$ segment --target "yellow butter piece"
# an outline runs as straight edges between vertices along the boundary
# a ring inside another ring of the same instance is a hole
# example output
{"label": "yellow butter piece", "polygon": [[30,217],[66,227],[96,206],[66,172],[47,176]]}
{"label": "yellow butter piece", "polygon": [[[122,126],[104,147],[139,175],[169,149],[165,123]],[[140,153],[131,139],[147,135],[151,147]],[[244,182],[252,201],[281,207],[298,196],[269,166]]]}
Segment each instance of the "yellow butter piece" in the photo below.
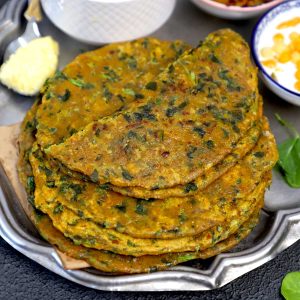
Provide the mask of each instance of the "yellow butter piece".
{"label": "yellow butter piece", "polygon": [[58,43],[49,36],[45,37],[34,39],[25,46],[20,48],[13,54],[9,58],[1,67],[0,72],[0,81],[9,88],[14,90],[19,93],[25,95],[32,95],[37,94],[48,77],[52,76],[56,71],[58,63],[59,47]]}

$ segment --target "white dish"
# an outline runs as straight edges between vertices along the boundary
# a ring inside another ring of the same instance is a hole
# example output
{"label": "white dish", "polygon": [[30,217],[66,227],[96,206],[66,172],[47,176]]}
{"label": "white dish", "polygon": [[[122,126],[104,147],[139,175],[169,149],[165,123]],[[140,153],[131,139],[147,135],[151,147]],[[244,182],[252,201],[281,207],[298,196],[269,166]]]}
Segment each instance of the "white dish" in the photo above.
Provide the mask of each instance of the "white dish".
{"label": "white dish", "polygon": [[228,6],[218,2],[211,0],[191,0],[192,2],[204,11],[212,15],[225,19],[237,20],[248,19],[256,17],[262,14],[274,6],[283,1],[284,0],[274,0],[270,2],[261,5],[250,7]]}
{"label": "white dish", "polygon": [[269,69],[262,65],[260,56],[259,51],[264,47],[270,43],[275,32],[274,30],[279,23],[300,15],[300,0],[294,0],[292,1],[288,1],[280,4],[268,12],[260,19],[252,33],[252,40],[251,45],[253,57],[260,71],[261,78],[268,88],[281,98],[295,105],[300,106],[300,92],[293,90],[290,86],[290,82],[293,78],[292,79],[294,71],[290,71],[291,74],[287,74],[287,79],[284,84],[282,81],[283,76],[279,76],[277,82],[271,75]]}
{"label": "white dish", "polygon": [[166,22],[172,13],[176,2],[175,0],[81,0],[40,0],[44,11],[51,21],[61,30],[73,38],[85,43],[97,45],[136,39],[148,35],[156,30]]}

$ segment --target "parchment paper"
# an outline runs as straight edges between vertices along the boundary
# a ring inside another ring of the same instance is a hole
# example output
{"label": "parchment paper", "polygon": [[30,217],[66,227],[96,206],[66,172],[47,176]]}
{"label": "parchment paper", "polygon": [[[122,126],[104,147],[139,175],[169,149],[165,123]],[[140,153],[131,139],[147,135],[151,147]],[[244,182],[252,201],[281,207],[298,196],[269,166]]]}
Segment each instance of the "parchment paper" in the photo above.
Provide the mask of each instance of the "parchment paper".
{"label": "parchment paper", "polygon": [[[20,203],[28,217],[32,220],[33,218],[33,209],[27,200],[27,196],[24,188],[20,182],[18,176],[17,170],[18,152],[18,148],[17,143],[20,130],[20,123],[12,125],[0,127],[0,162],[15,192]],[[65,269],[79,269],[89,267],[91,266],[88,263],[82,260],[73,259],[60,251],[54,247],[60,258],[63,265]]]}

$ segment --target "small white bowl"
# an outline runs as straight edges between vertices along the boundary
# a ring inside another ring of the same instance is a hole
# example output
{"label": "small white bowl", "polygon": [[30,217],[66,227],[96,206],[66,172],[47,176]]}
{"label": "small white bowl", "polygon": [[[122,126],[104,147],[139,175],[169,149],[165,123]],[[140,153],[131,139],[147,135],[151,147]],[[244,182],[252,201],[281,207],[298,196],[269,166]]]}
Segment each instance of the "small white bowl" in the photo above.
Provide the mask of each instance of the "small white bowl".
{"label": "small white bowl", "polygon": [[274,0],[270,2],[261,5],[250,7],[228,6],[213,0],[190,0],[195,4],[204,11],[212,15],[225,19],[237,20],[248,19],[256,17],[262,14],[268,10],[284,0]]}
{"label": "small white bowl", "polygon": [[274,21],[277,22],[277,20],[283,21],[286,20],[284,14],[289,18],[288,14],[290,14],[292,10],[296,9],[299,16],[300,14],[300,0],[293,0],[284,2],[278,5],[263,15],[256,25],[252,33],[251,45],[252,55],[254,60],[258,67],[260,72],[260,76],[268,88],[281,98],[295,105],[300,106],[300,93],[297,92],[288,88],[272,78],[268,73],[265,67],[263,66],[259,57],[259,53],[261,41],[265,42],[267,38],[272,38],[268,32],[270,32],[274,26]]}
{"label": "small white bowl", "polygon": [[156,30],[166,22],[172,13],[175,6],[176,0],[41,0],[42,7],[49,19],[61,30],[75,39],[90,44],[97,45],[136,39],[148,35]]}

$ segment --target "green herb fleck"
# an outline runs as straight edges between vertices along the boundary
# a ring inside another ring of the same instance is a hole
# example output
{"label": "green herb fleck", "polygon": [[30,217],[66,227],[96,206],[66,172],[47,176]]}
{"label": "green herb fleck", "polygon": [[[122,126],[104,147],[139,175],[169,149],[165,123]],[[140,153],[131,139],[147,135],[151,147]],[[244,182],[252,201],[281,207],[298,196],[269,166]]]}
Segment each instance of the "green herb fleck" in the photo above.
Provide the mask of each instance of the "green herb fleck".
{"label": "green herb fleck", "polygon": [[134,98],[135,94],[135,93],[132,89],[126,88],[122,90],[124,94],[131,96],[133,96]]}
{"label": "green herb fleck", "polygon": [[265,155],[265,153],[260,151],[256,152],[255,151],[254,156],[258,158],[263,158]]}
{"label": "green herb fleck", "polygon": [[227,83],[227,88],[231,91],[240,91],[241,89],[241,88],[228,74],[229,71],[227,70],[221,70],[218,74],[220,78],[226,81]]}
{"label": "green herb fleck", "polygon": [[46,184],[46,186],[50,188],[54,188],[55,186],[55,181],[47,181]]}
{"label": "green herb fleck", "polygon": [[183,262],[191,260],[196,258],[197,257],[193,254],[184,254],[186,255],[179,256],[178,259],[179,262]]}
{"label": "green herb fleck", "polygon": [[130,247],[136,247],[136,244],[131,241],[132,240],[127,240],[127,245]]}
{"label": "green herb fleck", "polygon": [[146,215],[147,213],[147,208],[143,205],[142,200],[137,200],[136,208],[135,212],[138,214],[142,215]]}
{"label": "green herb fleck", "polygon": [[59,203],[60,204],[57,204],[53,210],[54,215],[55,214],[59,214],[62,213],[64,209],[63,205]]}
{"label": "green herb fleck", "polygon": [[202,139],[206,133],[204,129],[200,127],[194,127],[193,129],[194,133],[195,131]]}
{"label": "green herb fleck", "polygon": [[102,74],[101,72],[102,79],[103,78],[111,82],[118,82],[120,78],[119,77],[117,73],[112,69],[108,66],[105,66],[104,69],[105,70]]}
{"label": "green herb fleck", "polygon": [[71,93],[70,93],[69,89],[66,89],[64,94],[63,95],[59,95],[58,98],[60,100],[63,102],[67,101],[70,97]]}
{"label": "green herb fleck", "polygon": [[187,157],[191,159],[195,158],[194,157],[194,153],[197,151],[197,147],[191,145],[190,147],[189,145],[189,148],[187,152]]}
{"label": "green herb fleck", "polygon": [[34,178],[33,176],[28,176],[27,179],[27,188],[29,192],[29,193],[33,193],[35,189],[35,185]]}
{"label": "green herb fleck", "polygon": [[198,189],[197,185],[193,182],[189,182],[191,183],[186,184],[184,188],[184,192],[187,193],[191,192],[192,191],[197,191]]}
{"label": "green herb fleck", "polygon": [[125,213],[126,211],[126,204],[122,203],[123,204],[118,204],[113,207],[115,208],[121,212]]}
{"label": "green herb fleck", "polygon": [[52,127],[54,128],[49,128],[49,130],[51,133],[55,133],[57,130],[57,128],[56,128]]}
{"label": "green herb fleck", "polygon": [[184,212],[181,212],[178,217],[180,222],[182,223],[186,221],[187,219],[187,217]]}
{"label": "green herb fleck", "polygon": [[134,177],[126,170],[122,168],[122,174],[123,178],[129,181],[131,181]]}
{"label": "green herb fleck", "polygon": [[132,69],[136,69],[137,67],[137,61],[135,57],[131,56],[127,59],[127,60],[129,68]]}
{"label": "green herb fleck", "polygon": [[98,172],[95,168],[94,170],[90,176],[91,181],[95,183],[97,183],[99,179]]}
{"label": "green herb fleck", "polygon": [[110,91],[108,87],[104,86],[102,94],[103,94],[103,96],[106,100],[110,100],[112,99],[113,95]]}
{"label": "green herb fleck", "polygon": [[210,54],[209,55],[209,59],[213,62],[219,64],[221,64],[221,62],[217,56],[213,53],[212,53]]}
{"label": "green herb fleck", "polygon": [[67,78],[67,76],[61,71],[57,71],[54,76],[54,79],[56,79],[59,80],[57,79],[66,80]]}
{"label": "green herb fleck", "polygon": [[213,149],[214,147],[214,142],[212,140],[208,140],[207,142],[206,140],[206,145],[208,149]]}
{"label": "green herb fleck", "polygon": [[106,184],[102,184],[97,186],[97,189],[104,190],[111,190],[111,188],[109,184],[107,182]]}
{"label": "green herb fleck", "polygon": [[155,91],[156,89],[157,91],[157,83],[152,81],[153,82],[148,82],[145,87],[146,89]]}
{"label": "green herb fleck", "polygon": [[[175,114],[176,113],[184,109],[188,104],[188,103],[189,102],[185,101],[183,102],[176,107],[176,106],[169,107],[166,111],[166,116],[169,117],[173,117]],[[173,105],[173,103],[170,104]]]}
{"label": "green herb fleck", "polygon": [[83,89],[90,89],[94,88],[94,85],[91,83],[87,83],[82,79],[78,78],[74,79],[75,78],[69,78],[69,81],[74,85]]}

